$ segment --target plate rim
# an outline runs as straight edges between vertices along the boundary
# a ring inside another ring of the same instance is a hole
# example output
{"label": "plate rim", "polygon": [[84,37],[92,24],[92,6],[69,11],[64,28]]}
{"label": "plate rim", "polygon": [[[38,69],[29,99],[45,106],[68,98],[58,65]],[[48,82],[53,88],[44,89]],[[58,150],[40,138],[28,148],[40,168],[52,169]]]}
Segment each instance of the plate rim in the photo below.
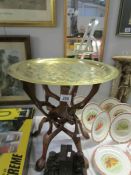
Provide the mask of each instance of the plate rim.
{"label": "plate rim", "polygon": [[129,148],[131,146],[131,142],[129,142],[127,146]]}
{"label": "plate rim", "polygon": [[[74,102],[77,97],[78,98],[83,98],[84,101],[85,98],[87,98],[81,95],[79,96],[80,95],[76,95],[73,100]],[[75,104],[76,103],[74,103],[74,104]],[[83,107],[83,109],[84,109],[84,108]]]}
{"label": "plate rim", "polygon": [[[98,173],[102,173],[102,175],[107,175],[103,172],[102,171],[99,167],[98,167],[94,158],[95,158],[96,151],[100,148],[101,150],[104,146],[106,148],[110,147],[109,148],[120,150],[122,153],[123,151],[123,153],[128,159],[131,164],[131,161],[126,153],[127,152],[125,152],[121,149],[119,147],[112,145],[114,146],[106,145],[101,145],[103,146],[98,146],[94,151],[92,157],[92,162],[94,163],[96,170],[97,168]],[[130,172],[129,173],[131,172],[131,168],[130,167]],[[131,174],[127,174],[129,175]]]}
{"label": "plate rim", "polygon": [[92,102],[90,103],[89,103],[83,108],[81,120],[82,122],[82,124],[87,131],[90,132],[92,131],[88,129],[87,129],[83,121],[83,115],[84,111],[88,105],[89,106],[91,104],[96,105],[99,109],[100,107],[101,113],[102,111],[102,110],[99,105],[100,104],[94,103],[96,102]]}
{"label": "plate rim", "polygon": [[[73,103],[76,97],[83,97],[84,100],[85,97],[81,95],[79,95],[81,96],[77,95],[73,97]],[[78,108],[77,110],[79,110]],[[74,104],[75,104],[75,103],[74,102]],[[69,105],[70,107],[70,104]]]}
{"label": "plate rim", "polygon": [[[131,105],[130,105],[126,103],[122,103],[115,105],[110,111],[110,112],[109,113],[112,120],[114,119],[114,118],[112,119],[112,117],[110,113],[111,113],[111,110],[112,110],[117,107],[120,106],[126,106],[130,108],[131,108]],[[116,117],[120,115],[119,113],[115,118],[118,118]],[[128,110],[127,112],[123,112],[125,113],[129,113]],[[123,113],[122,112],[122,114],[123,114]]]}
{"label": "plate rim", "polygon": [[123,115],[130,114],[131,116],[131,113],[123,113],[121,114],[120,114],[115,118],[111,121],[109,133],[113,141],[114,141],[119,144],[121,143],[121,144],[130,142],[131,141],[131,137],[128,141],[122,142],[119,141],[119,142],[115,140],[112,136],[111,132],[111,128],[113,124],[113,122],[117,119],[121,117],[121,115]]}
{"label": "plate rim", "polygon": [[[121,104],[120,100],[114,97],[110,97],[112,98],[107,98],[105,99],[99,104],[101,108],[101,105],[105,102],[109,100],[115,100],[119,103],[115,105],[115,106],[119,104],[120,102]],[[111,110],[114,106],[110,109]]]}
{"label": "plate rim", "polygon": [[127,148],[126,146],[127,150],[127,152],[130,156],[130,160],[131,158],[130,148],[131,146],[131,141],[127,144]]}
{"label": "plate rim", "polygon": [[[111,119],[109,113],[104,111],[103,111],[99,113],[92,125],[91,131],[91,135],[94,142],[95,141],[97,143],[99,143],[103,141],[107,138],[110,128],[111,123]],[[96,120],[101,114],[102,113],[106,113],[108,117],[110,122],[109,125],[108,132],[107,132],[105,137],[100,141],[96,141],[93,136],[93,132],[92,132],[94,124]]]}

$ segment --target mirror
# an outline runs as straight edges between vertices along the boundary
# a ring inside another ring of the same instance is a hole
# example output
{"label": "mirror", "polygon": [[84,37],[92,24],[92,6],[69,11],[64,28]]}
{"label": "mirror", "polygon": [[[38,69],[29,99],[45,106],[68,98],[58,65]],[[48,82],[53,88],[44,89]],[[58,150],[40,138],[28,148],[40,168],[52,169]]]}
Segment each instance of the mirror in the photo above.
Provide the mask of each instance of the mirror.
{"label": "mirror", "polygon": [[72,58],[76,57],[81,58],[94,59],[102,61],[103,56],[104,52],[104,47],[106,34],[108,13],[109,11],[109,0],[65,0],[64,3],[65,22],[64,31],[65,34],[64,39],[64,52],[65,57],[69,57]]}

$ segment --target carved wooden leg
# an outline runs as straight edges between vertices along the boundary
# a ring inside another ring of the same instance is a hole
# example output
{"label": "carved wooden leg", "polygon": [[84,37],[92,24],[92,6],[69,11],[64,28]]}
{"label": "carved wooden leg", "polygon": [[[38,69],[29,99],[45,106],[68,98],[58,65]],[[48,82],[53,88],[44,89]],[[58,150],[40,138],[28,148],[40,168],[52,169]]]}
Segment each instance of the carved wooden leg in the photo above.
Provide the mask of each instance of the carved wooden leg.
{"label": "carved wooden leg", "polygon": [[89,168],[89,164],[87,159],[84,155],[82,151],[81,142],[81,141],[80,137],[75,136],[72,138],[78,151],[81,155],[83,155],[85,162],[85,167],[88,168]]}
{"label": "carved wooden leg", "polygon": [[89,168],[89,164],[87,159],[84,155],[82,151],[81,142],[81,141],[80,137],[75,136],[72,138],[79,153],[83,156],[85,163],[85,167],[86,169]]}
{"label": "carved wooden leg", "polygon": [[39,129],[30,135],[34,137],[35,137],[39,135],[43,126],[44,123],[48,121],[49,120],[45,117],[43,117],[39,124],[38,128]]}
{"label": "carved wooden leg", "polygon": [[60,132],[61,132],[62,128],[61,130],[61,127],[60,127],[54,131],[49,133],[49,130],[43,137],[43,152],[41,157],[39,157],[41,158],[37,160],[36,165],[36,171],[41,171],[45,166],[46,162],[46,158],[48,147],[53,138]]}
{"label": "carved wooden leg", "polygon": [[89,164],[87,159],[84,155],[82,151],[81,142],[81,140],[79,136],[75,135],[73,135],[73,138],[71,135],[72,140],[73,140],[79,154],[80,155],[83,157],[84,161],[85,165],[84,163],[85,168],[83,170],[83,175],[87,175],[87,168],[89,168]]}
{"label": "carved wooden leg", "polygon": [[78,123],[76,122],[75,126],[75,130],[76,131],[72,132],[65,128],[63,128],[63,131],[73,139],[71,140],[73,140],[78,152],[79,152],[80,155],[82,155],[85,161],[85,168],[89,168],[89,164],[87,159],[84,155],[82,151],[81,142],[81,140],[79,136]]}

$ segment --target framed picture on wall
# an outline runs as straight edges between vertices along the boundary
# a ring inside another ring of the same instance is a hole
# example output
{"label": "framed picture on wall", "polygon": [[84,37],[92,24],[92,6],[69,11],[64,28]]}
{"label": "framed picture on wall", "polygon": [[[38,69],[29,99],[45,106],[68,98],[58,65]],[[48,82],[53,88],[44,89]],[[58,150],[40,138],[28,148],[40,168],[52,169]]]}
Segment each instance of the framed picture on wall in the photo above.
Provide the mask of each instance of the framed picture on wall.
{"label": "framed picture on wall", "polygon": [[0,3],[0,26],[55,26],[55,0],[1,0]]}
{"label": "framed picture on wall", "polygon": [[[20,81],[13,78],[7,73],[8,69],[9,66],[17,62],[22,61],[26,59],[30,59],[31,57],[30,41],[30,37],[28,36],[0,36],[0,106],[5,105],[11,105],[18,104],[16,105],[23,104],[28,104],[32,103],[32,102],[23,89],[23,83]],[[33,89],[34,87],[34,85],[30,85],[32,86]]]}
{"label": "framed picture on wall", "polygon": [[117,34],[121,36],[131,36],[131,0],[121,0],[119,12],[118,21],[116,34]]}

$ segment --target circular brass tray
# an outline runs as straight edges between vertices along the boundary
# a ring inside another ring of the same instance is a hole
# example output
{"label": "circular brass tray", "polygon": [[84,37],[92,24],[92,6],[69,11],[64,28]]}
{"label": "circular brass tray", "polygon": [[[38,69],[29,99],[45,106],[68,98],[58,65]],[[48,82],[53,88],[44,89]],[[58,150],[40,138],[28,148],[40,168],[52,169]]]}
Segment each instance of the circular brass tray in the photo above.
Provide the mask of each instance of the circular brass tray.
{"label": "circular brass tray", "polygon": [[10,66],[8,73],[13,77],[20,80],[24,81],[38,84],[59,85],[86,85],[97,84],[105,82],[114,79],[118,74],[118,70],[115,68],[106,64],[100,62],[89,60],[72,59],[68,58],[50,58],[46,59],[44,58],[38,58],[40,59],[36,59],[28,60],[14,64],[14,65]]}

